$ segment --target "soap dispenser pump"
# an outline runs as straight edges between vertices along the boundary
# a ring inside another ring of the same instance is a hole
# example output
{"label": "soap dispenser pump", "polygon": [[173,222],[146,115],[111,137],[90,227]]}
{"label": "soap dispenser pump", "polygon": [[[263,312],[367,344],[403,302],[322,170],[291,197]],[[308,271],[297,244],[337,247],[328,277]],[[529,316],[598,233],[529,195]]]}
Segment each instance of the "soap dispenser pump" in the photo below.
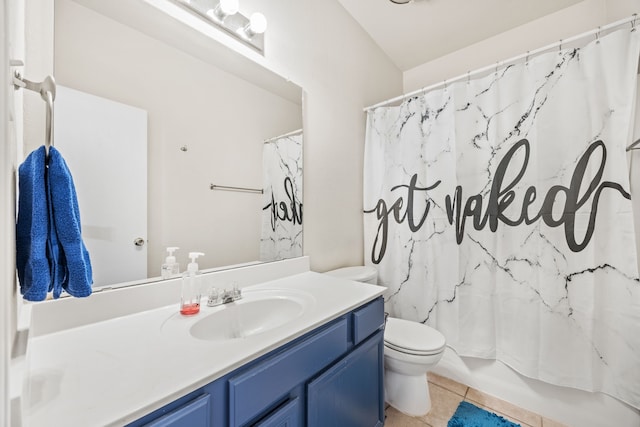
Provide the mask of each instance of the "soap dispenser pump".
{"label": "soap dispenser pump", "polygon": [[167,249],[168,255],[165,260],[161,267],[161,273],[162,279],[168,279],[174,277],[179,274],[179,265],[176,261],[174,254],[175,251],[179,249],[179,247],[168,247]]}
{"label": "soap dispenser pump", "polygon": [[188,265],[186,272],[182,275],[182,291],[180,311],[181,315],[193,315],[198,313],[200,309],[201,289],[196,277],[199,273],[198,269],[197,258],[204,255],[204,253],[198,252],[192,252],[188,255],[191,261]]}

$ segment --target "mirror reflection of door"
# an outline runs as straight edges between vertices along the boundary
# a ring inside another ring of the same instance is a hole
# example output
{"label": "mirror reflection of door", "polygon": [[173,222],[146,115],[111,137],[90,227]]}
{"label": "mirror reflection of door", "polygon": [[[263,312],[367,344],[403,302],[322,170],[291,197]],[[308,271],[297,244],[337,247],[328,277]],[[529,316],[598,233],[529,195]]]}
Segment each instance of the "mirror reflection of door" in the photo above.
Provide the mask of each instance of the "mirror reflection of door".
{"label": "mirror reflection of door", "polygon": [[89,251],[93,267],[94,287],[146,278],[147,270],[147,111],[58,85],[54,120],[55,144],[67,162],[75,183],[81,215],[83,240]]}

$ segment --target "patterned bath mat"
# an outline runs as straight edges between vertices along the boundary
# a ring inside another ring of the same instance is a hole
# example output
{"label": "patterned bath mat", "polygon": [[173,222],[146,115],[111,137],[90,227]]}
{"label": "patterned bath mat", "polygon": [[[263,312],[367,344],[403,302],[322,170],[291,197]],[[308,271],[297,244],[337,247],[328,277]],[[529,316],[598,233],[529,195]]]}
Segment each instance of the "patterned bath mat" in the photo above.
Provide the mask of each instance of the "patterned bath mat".
{"label": "patterned bath mat", "polygon": [[522,427],[518,424],[515,424],[496,414],[482,409],[466,401],[462,401],[459,405],[456,411],[448,423],[448,427]]}

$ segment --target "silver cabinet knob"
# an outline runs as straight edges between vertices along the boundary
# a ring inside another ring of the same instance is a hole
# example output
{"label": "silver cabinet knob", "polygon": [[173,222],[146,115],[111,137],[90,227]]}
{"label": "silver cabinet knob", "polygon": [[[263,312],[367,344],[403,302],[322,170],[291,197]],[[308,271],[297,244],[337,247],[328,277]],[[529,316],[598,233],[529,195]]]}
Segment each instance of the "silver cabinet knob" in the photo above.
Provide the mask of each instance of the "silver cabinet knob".
{"label": "silver cabinet knob", "polygon": [[134,245],[140,247],[144,246],[145,242],[145,240],[143,238],[139,237],[135,239],[134,240]]}

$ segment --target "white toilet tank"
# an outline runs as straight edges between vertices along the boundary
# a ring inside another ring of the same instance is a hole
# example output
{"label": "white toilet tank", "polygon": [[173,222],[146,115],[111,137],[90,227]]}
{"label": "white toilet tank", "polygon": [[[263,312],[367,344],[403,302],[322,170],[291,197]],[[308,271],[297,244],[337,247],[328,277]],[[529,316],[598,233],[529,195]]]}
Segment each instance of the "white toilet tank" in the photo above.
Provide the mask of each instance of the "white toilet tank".
{"label": "white toilet tank", "polygon": [[345,279],[366,283],[377,285],[377,271],[374,267],[368,266],[356,266],[350,267],[341,268],[329,271],[324,274],[326,274]]}

